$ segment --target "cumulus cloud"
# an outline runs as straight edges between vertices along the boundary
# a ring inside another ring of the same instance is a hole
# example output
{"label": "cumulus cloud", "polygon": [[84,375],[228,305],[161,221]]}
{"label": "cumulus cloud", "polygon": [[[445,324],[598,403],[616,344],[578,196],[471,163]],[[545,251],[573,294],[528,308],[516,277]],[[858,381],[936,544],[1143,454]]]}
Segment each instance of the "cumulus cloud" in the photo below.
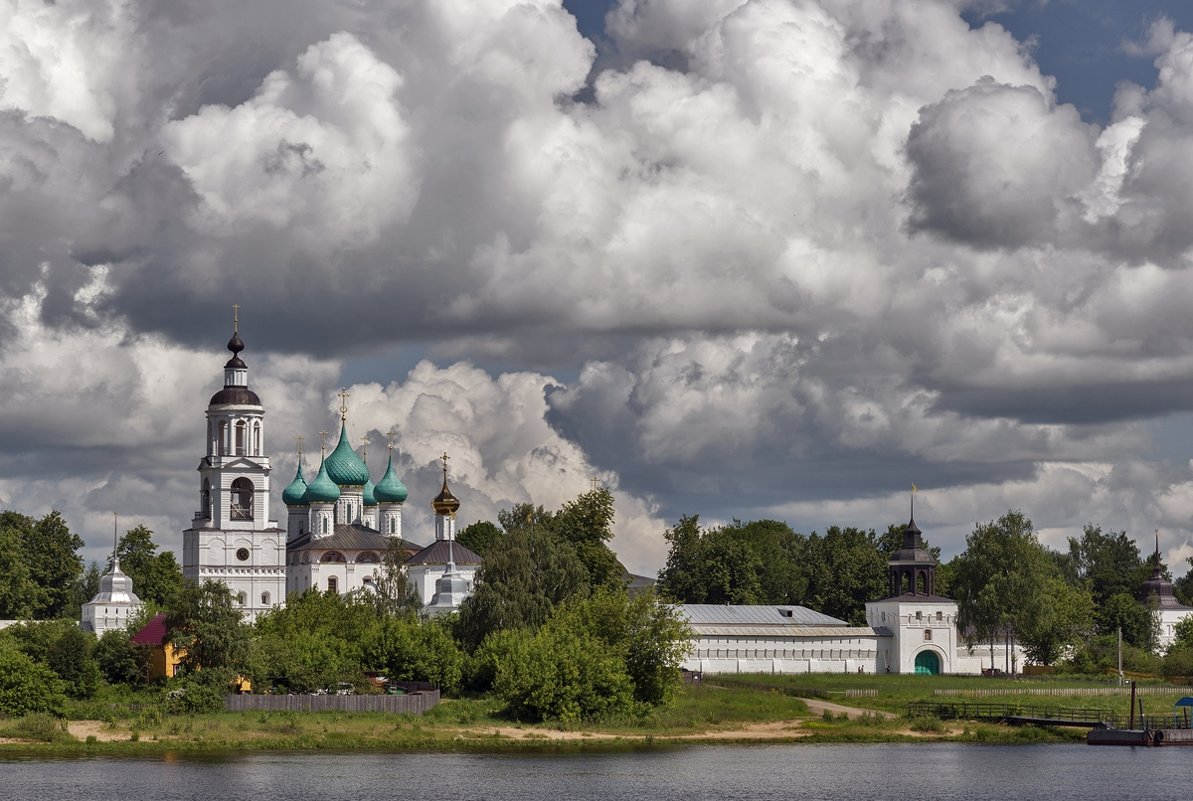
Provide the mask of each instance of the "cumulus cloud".
{"label": "cumulus cloud", "polygon": [[[598,474],[619,492],[619,545],[636,568],[660,559],[659,531],[672,514],[699,511],[716,518],[819,509],[885,520],[894,492],[913,481],[933,490],[948,521],[990,518],[1004,506],[1046,506],[1049,532],[1102,513],[1126,526],[1176,525],[1188,469],[1159,460],[1145,423],[1193,405],[1190,246],[1193,37],[1161,20],[1146,43],[1160,74],[1154,87],[1122,86],[1110,125],[1091,125],[1060,101],[1026,46],[994,22],[965,22],[980,4],[941,0],[717,0],[621,0],[611,9],[600,54],[558,0],[280,2],[46,3],[6,0],[0,14],[0,285],[7,303],[2,367],[21,384],[0,422],[13,436],[0,498],[63,502],[94,515],[107,498],[182,527],[193,506],[189,461],[207,382],[216,381],[227,306],[245,306],[253,374],[270,406],[271,445],[292,470],[288,438],[325,429],[341,364],[373,361],[375,384],[352,377],[353,424],[374,441],[396,424],[413,488],[433,490],[435,455],[451,450],[461,489],[479,517],[522,499],[558,506]],[[122,403],[157,430],[152,455],[118,407]],[[139,481],[157,486],[155,508],[137,499]],[[400,350],[403,368],[375,358]],[[1130,465],[1130,493],[1114,481]]]}

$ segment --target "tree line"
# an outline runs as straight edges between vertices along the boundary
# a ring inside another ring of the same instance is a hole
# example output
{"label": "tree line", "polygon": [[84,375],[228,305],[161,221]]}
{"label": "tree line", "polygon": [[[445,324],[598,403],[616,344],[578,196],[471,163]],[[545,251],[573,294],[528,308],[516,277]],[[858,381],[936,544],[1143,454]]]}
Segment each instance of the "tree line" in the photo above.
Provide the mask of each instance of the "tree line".
{"label": "tree line", "polygon": [[[228,687],[248,680],[255,691],[309,693],[350,685],[357,692],[378,692],[377,680],[429,682],[447,693],[484,693],[499,698],[509,716],[523,720],[577,720],[638,715],[669,702],[680,684],[679,666],[688,650],[690,633],[674,607],[653,593],[627,594],[626,572],[608,546],[614,519],[612,494],[597,488],[552,511],[523,503],[499,514],[499,524],[479,522],[461,531],[461,541],[486,556],[472,594],[458,614],[430,620],[419,618],[420,599],[407,580],[400,541],[394,542],[379,566],[373,589],[345,595],[309,590],[248,624],[225,585],[185,581],[172,554],[157,553],[150,530],[138,526],[121,537],[117,548],[122,570],[131,576],[146,608],[127,629],[107,632],[99,638],[77,627],[79,605],[96,591],[87,575],[99,575],[98,564],[84,569],[76,551],[82,544],[55,512],[39,521],[4,512],[17,529],[45,529],[55,535],[62,573],[73,590],[50,605],[9,607],[32,620],[0,631],[0,713],[61,712],[67,698],[86,699],[121,688],[151,693],[170,712],[195,712],[221,708]],[[149,653],[132,636],[157,612],[164,613],[167,640],[183,655],[178,675],[145,690]],[[26,541],[43,545],[48,538],[17,531],[14,547]],[[32,549],[14,559],[32,569]],[[41,598],[31,577],[30,598]]]}
{"label": "tree line", "polygon": [[[1044,547],[1028,516],[1012,509],[998,519],[978,524],[967,538],[965,550],[937,567],[935,593],[958,601],[961,631],[974,647],[996,640],[1021,644],[1030,662],[1090,672],[1106,668],[1117,658],[1117,635],[1122,630],[1127,666],[1149,672],[1175,669],[1175,656],[1167,669],[1157,653],[1159,632],[1154,599],[1139,596],[1140,587],[1156,568],[1155,555],[1142,556],[1136,542],[1123,531],[1106,531],[1089,523],[1078,537],[1070,537],[1064,552]],[[684,516],[665,533],[670,552],[659,578],[659,593],[681,603],[800,604],[856,625],[865,625],[865,602],[887,596],[889,557],[902,546],[903,524],[889,525],[883,532],[836,526],[804,536],[780,520],[736,521],[724,526],[702,527],[697,516]],[[1192,571],[1173,583],[1179,602],[1193,607],[1193,575]],[[1159,565],[1162,576],[1172,579],[1166,565]],[[939,561],[939,547],[928,548]],[[1179,640],[1174,653],[1185,647]],[[1193,670],[1193,652],[1187,662]]]}

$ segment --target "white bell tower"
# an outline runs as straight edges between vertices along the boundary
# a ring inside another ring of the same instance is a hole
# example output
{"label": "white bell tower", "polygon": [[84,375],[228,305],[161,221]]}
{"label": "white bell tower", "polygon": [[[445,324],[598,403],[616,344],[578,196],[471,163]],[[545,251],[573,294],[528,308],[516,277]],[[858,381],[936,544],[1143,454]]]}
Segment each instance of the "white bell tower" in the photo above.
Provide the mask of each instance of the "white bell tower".
{"label": "white bell tower", "polygon": [[251,623],[262,612],[285,602],[285,532],[270,518],[270,461],[264,450],[264,409],[257,395],[248,388],[247,366],[239,355],[245,346],[238,332],[238,307],[234,305],[234,333],[227,346],[233,355],[224,367],[224,387],[211,398],[207,411],[206,453],[199,465],[199,506],[190,528],[184,532],[183,576],[194,581],[216,580],[225,583]]}

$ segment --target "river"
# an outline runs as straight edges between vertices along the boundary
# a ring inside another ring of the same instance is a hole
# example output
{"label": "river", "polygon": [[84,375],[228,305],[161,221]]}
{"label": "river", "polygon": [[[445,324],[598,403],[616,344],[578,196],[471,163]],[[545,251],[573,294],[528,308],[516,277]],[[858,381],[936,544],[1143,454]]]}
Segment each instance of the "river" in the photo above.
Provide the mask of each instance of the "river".
{"label": "river", "polygon": [[1090,801],[1129,799],[1164,801],[1189,798],[1193,751],[1180,748],[1139,749],[1061,745],[999,746],[945,744],[877,745],[794,745],[764,746],[701,746],[610,754],[431,754],[291,753],[222,757],[31,759],[0,758],[0,793],[6,801],[336,801],[445,801],[462,800],[523,801],[581,799],[652,801],[795,799],[802,801],[966,801],[1005,800]]}

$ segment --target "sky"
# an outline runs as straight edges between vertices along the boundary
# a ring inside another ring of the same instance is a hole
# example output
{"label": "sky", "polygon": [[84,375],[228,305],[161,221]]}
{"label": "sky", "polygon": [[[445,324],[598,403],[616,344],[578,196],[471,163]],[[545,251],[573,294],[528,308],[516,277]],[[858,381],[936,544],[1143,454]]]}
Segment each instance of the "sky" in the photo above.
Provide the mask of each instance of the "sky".
{"label": "sky", "polygon": [[896,0],[341,0],[0,1],[0,506],[36,515],[58,508],[98,560],[111,545],[112,515],[153,528],[162,547],[176,549],[197,505],[207,399],[220,387],[235,303],[252,385],[264,402],[277,517],[304,436],[308,475],[323,431],[336,432],[339,387],[347,387],[349,432],[379,476],[387,457],[385,432],[396,431],[394,458],[410,490],[405,531],[429,542],[439,454],[448,451],[462,526],[524,500],[555,508],[600,481],[615,492],[615,550],[633,571],[653,574],[666,560],[665,529],[686,513],[707,523],[778,518],[804,534],[836,524],[880,529],[905,519],[914,482],[917,524],[948,559],[978,522],[1021,508],[1053,549],[1091,523],[1159,546],[1177,576],[1193,549],[1193,89],[1193,11],[1175,2]]}

